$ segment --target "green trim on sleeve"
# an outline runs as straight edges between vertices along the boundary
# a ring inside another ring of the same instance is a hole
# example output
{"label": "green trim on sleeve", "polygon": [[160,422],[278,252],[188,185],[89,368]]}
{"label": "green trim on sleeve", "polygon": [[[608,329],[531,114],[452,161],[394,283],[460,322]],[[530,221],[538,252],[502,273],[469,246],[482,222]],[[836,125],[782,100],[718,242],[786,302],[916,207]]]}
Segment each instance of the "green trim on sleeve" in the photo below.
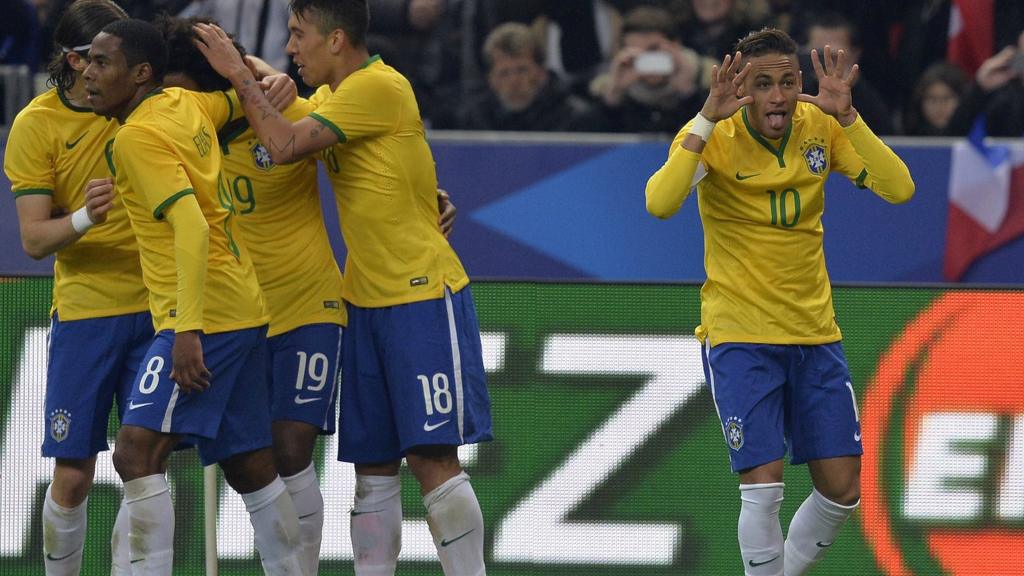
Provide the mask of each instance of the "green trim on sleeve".
{"label": "green trim on sleeve", "polygon": [[161,221],[164,217],[163,212],[175,202],[182,197],[190,194],[194,194],[194,190],[191,188],[187,188],[174,194],[162,202],[153,212],[154,217]]}
{"label": "green trim on sleeve", "polygon": [[233,118],[234,112],[234,108],[233,103],[227,92],[221,92],[221,93],[227,101],[229,113],[227,118],[229,118],[225,124],[226,127],[228,123],[230,123]]}
{"label": "green trim on sleeve", "polygon": [[112,139],[105,144],[104,151],[104,156],[106,160],[107,165],[110,171],[111,175],[116,177],[116,169],[113,160],[113,145],[116,140]]}
{"label": "green trim on sleeve", "polygon": [[20,190],[14,191],[13,193],[16,198],[24,196],[37,195],[42,195],[53,196],[53,190],[49,189],[39,188],[27,188]]}
{"label": "green trim on sleeve", "polygon": [[309,116],[331,129],[338,137],[339,143],[343,143],[347,141],[347,138],[344,132],[330,121],[322,116],[312,111]]}
{"label": "green trim on sleeve", "polygon": [[867,187],[864,183],[868,175],[866,168],[861,170],[861,172],[857,177],[855,181],[855,185],[860,189],[864,189]]}

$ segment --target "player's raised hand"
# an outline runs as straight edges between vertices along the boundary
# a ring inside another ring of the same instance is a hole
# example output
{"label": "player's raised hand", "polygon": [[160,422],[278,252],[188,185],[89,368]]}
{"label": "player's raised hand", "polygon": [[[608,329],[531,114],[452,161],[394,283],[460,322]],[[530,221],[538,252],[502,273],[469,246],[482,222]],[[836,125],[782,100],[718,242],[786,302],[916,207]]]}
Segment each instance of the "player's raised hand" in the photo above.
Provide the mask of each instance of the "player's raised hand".
{"label": "player's raised hand", "polygon": [[229,79],[235,74],[242,72],[248,74],[252,74],[228,35],[217,25],[202,23],[196,23],[192,26],[197,36],[196,45],[216,71],[224,77]]}
{"label": "player's raised hand", "polygon": [[183,331],[175,334],[174,342],[172,350],[172,367],[170,376],[185,393],[204,391],[209,386],[211,375],[204,363],[202,346],[198,331]]}
{"label": "player's raised hand", "polygon": [[701,111],[701,115],[712,122],[716,122],[730,117],[743,106],[753,102],[753,97],[749,95],[743,97],[739,97],[739,90],[743,82],[750,71],[750,63],[742,65],[742,55],[739,51],[732,55],[725,55],[721,66],[715,65],[712,69],[712,75],[709,95]]}
{"label": "player's raised hand", "polygon": [[98,224],[105,222],[109,211],[113,207],[114,191],[114,185],[111,178],[91,179],[87,184],[85,190],[86,207],[89,218],[93,223]]}
{"label": "player's raised hand", "polygon": [[438,206],[440,215],[438,223],[443,235],[447,238],[451,232],[454,226],[456,215],[456,208],[450,200],[449,194],[444,190],[439,188],[437,191]]}
{"label": "player's raised hand", "polygon": [[817,50],[812,48],[811,55],[811,60],[819,85],[819,90],[816,96],[805,94],[798,94],[799,101],[812,103],[824,112],[837,118],[842,126],[848,126],[856,120],[857,112],[852,103],[852,87],[855,83],[859,74],[859,66],[855,64],[847,70],[845,50],[840,49],[834,53],[829,45],[825,45],[824,50],[824,68],[819,60]]}

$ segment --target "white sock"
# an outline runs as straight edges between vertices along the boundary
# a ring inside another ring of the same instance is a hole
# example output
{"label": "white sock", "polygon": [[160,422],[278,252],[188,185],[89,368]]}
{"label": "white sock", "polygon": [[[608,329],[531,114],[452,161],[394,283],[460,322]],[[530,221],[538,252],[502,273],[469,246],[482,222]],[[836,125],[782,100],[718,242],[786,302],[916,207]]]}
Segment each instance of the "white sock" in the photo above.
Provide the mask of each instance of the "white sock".
{"label": "white sock", "polygon": [[350,515],[351,537],[355,560],[355,575],[360,576],[392,576],[395,572],[401,545],[402,512],[400,476],[374,476],[357,474],[355,497]]}
{"label": "white sock", "polygon": [[129,544],[130,519],[128,509],[126,502],[122,499],[113,528],[111,538],[111,553],[112,557],[111,576],[131,576],[131,570]]}
{"label": "white sock", "polygon": [[306,574],[314,575],[318,573],[319,558],[324,520],[324,502],[315,468],[312,462],[307,468],[297,474],[282,479],[292,499],[298,518],[301,548],[301,557]]}
{"label": "white sock", "polygon": [[156,474],[129,481],[124,483],[124,502],[128,509],[129,519],[129,538],[131,571],[134,576],[168,576],[172,575],[174,523],[174,511],[166,479],[163,474]]}
{"label": "white sock", "polygon": [[51,485],[47,488],[42,509],[42,520],[44,540],[43,545],[45,572],[47,576],[78,576],[81,568],[87,524],[87,506],[88,498],[75,508],[66,508],[56,503],[51,496]]}
{"label": "white sock", "polygon": [[783,539],[779,516],[785,484],[781,483],[740,484],[741,507],[738,524],[738,540],[746,576],[783,576],[784,552]]}
{"label": "white sock", "polygon": [[298,520],[294,505],[281,478],[276,476],[273,481],[263,488],[250,493],[241,495],[250,516],[250,521],[254,529],[255,546],[260,555],[264,572],[270,576],[300,575],[305,574],[300,561],[300,538]]}
{"label": "white sock", "polygon": [[843,506],[828,499],[813,489],[811,494],[802,504],[791,521],[785,545],[785,576],[799,576],[807,573],[809,569],[821,559],[831,546],[842,525],[857,507],[859,502],[849,506]]}
{"label": "white sock", "polygon": [[423,502],[427,510],[427,520],[444,572],[446,576],[485,576],[485,569],[483,556],[484,530],[482,514],[478,501],[470,483],[468,474],[461,472],[424,496]]}

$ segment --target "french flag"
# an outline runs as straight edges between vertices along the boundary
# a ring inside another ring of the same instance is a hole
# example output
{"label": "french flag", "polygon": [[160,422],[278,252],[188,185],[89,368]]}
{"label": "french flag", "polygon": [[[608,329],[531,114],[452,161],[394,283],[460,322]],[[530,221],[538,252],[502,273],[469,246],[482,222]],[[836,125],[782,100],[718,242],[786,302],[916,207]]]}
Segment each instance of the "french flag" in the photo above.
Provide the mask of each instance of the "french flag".
{"label": "french flag", "polygon": [[946,281],[958,281],[977,259],[1024,234],[1024,146],[985,146],[984,117],[975,124],[967,140],[958,142],[953,146],[949,187],[949,207],[946,244],[943,272]]}
{"label": "french flag", "polygon": [[983,62],[994,54],[994,0],[953,0],[950,12],[950,19],[948,31],[947,60],[963,69],[972,77]]}

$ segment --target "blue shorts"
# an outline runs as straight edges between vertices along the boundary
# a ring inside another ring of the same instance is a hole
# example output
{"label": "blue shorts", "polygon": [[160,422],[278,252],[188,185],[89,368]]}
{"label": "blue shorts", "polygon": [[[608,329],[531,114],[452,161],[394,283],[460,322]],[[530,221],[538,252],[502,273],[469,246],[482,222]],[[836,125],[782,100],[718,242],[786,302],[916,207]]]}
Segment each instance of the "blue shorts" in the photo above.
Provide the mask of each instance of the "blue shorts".
{"label": "blue shorts", "polygon": [[175,334],[170,329],[157,333],[138,369],[122,423],[165,433],[192,436],[199,450],[201,462],[206,466],[234,455],[271,446],[270,420],[266,374],[266,326],[201,336],[205,366],[212,375],[210,387],[202,392],[183,393],[170,378],[172,367],[171,357]]}
{"label": "blue shorts", "polygon": [[357,463],[376,463],[400,459],[409,448],[422,445],[460,445],[492,440],[490,404],[482,358],[481,343],[473,301],[468,287],[455,294],[445,291],[444,298],[380,308],[361,308],[348,304],[349,323],[343,334],[342,380],[339,421],[339,460]]}
{"label": "blue shorts", "polygon": [[267,339],[268,357],[268,380],[270,384],[271,417],[274,422],[283,420],[304,422],[319,427],[322,433],[334,434],[336,423],[336,404],[343,327],[334,324],[323,323],[302,326]]}
{"label": "blue shorts", "polygon": [[115,316],[61,322],[55,312],[52,318],[49,343],[44,415],[46,430],[42,447],[42,456],[69,459],[86,459],[108,449],[108,426],[111,409],[116,399],[119,418],[122,414],[140,362],[153,337],[153,324],[149,311]]}
{"label": "blue shorts", "polygon": [[780,345],[725,343],[709,348],[706,342],[702,348],[704,370],[722,425],[734,473],[784,458],[788,444],[791,464],[801,464],[807,461],[862,454],[859,414],[848,368],[840,342],[819,345]]}

